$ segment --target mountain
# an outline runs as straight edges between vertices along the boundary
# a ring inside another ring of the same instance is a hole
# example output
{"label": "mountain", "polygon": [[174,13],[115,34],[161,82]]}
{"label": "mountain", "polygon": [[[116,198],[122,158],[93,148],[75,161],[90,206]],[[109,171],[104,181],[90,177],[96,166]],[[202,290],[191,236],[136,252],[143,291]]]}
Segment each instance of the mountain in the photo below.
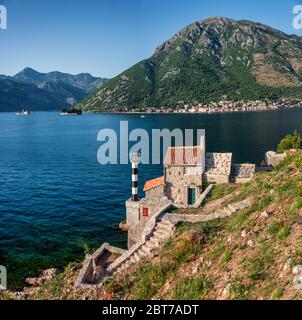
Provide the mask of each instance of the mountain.
{"label": "mountain", "polygon": [[56,110],[62,107],[67,107],[68,104],[64,96],[54,94],[46,90],[42,90],[35,86],[30,84],[18,82],[9,78],[7,79],[0,79],[0,111],[3,112],[19,111],[24,108],[28,108],[32,111],[41,111]]}
{"label": "mountain", "polygon": [[30,68],[26,68],[15,75],[13,78],[18,81],[22,81],[28,83],[39,85],[45,82],[50,82],[50,81],[58,83],[63,83],[67,85],[81,89],[88,93],[98,88],[107,81],[107,79],[94,77],[88,73],[83,73],[75,75],[64,73],[58,72],[56,71],[48,73],[41,73],[37,71]]}
{"label": "mountain", "polygon": [[87,96],[105,83],[108,79],[94,77],[87,73],[82,73],[77,75],[73,75],[59,72],[41,73],[30,68],[26,68],[12,77],[0,75],[0,111],[17,111],[23,108],[28,108],[32,111],[40,111],[57,110],[62,108],[66,108],[79,102]]}
{"label": "mountain", "polygon": [[109,110],[123,110],[135,108],[145,108],[151,106],[174,106],[179,102],[190,103],[216,101],[224,97],[232,99],[254,99],[284,97],[302,97],[302,38],[295,35],[289,35],[265,25],[245,20],[239,21],[221,17],[214,17],[189,25],[158,47],[152,57],[137,64],[111,80],[82,102],[81,106],[86,110],[98,112]]}

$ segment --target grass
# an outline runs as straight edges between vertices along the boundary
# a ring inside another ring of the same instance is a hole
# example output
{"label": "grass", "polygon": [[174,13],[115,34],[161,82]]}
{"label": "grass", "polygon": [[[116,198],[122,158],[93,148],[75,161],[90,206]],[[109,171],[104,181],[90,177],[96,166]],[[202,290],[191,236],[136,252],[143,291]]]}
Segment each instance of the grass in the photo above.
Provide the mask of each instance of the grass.
{"label": "grass", "polygon": [[230,283],[230,293],[231,295],[233,300],[248,300],[250,297],[250,292],[254,287],[252,284],[248,283],[247,284],[245,280],[242,276],[238,276],[238,274]]}
{"label": "grass", "polygon": [[232,193],[236,190],[238,186],[234,184],[223,184],[219,185],[215,185],[212,189],[208,196],[206,198],[204,203],[207,203],[211,201],[219,199],[227,195]]}
{"label": "grass", "polygon": [[202,275],[194,278],[186,277],[177,282],[172,292],[172,299],[179,300],[200,300],[204,299],[212,287],[212,285],[208,278]]}
{"label": "grass", "polygon": [[247,272],[247,276],[249,280],[254,281],[260,280],[264,280],[267,278],[269,269],[272,265],[274,261],[274,253],[273,248],[267,245],[263,245],[258,251],[257,255],[253,257],[246,257],[245,261],[244,262],[244,267],[246,268]]}
{"label": "grass", "polygon": [[227,263],[231,261],[233,254],[233,252],[231,250],[227,249],[224,253],[220,261],[222,265],[223,266],[227,264]]}
{"label": "grass", "polygon": [[170,262],[166,261],[157,265],[151,265],[143,266],[139,271],[138,280],[135,285],[134,289],[135,291],[131,298],[137,300],[147,300],[152,298],[159,290],[163,285],[170,275],[174,273],[176,265]]}
{"label": "grass", "polygon": [[232,216],[227,225],[226,230],[229,233],[241,230],[245,223],[247,222],[248,218],[249,215],[247,210],[244,210],[236,215]]}
{"label": "grass", "polygon": [[278,287],[278,288],[274,290],[272,297],[273,300],[279,300],[281,299],[283,295],[284,289],[283,287]]}

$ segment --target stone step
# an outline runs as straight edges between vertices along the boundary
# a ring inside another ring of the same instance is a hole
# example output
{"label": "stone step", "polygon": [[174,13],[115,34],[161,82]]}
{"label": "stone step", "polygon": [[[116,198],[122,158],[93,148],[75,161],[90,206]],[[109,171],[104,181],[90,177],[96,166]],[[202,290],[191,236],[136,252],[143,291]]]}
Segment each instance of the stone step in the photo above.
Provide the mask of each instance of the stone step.
{"label": "stone step", "polygon": [[142,247],[137,253],[137,254],[140,258],[141,259],[146,257],[150,254],[148,253],[146,253],[143,249],[142,251]]}
{"label": "stone step", "polygon": [[230,216],[234,213],[233,212],[230,208],[226,207],[225,209],[224,207],[224,212],[229,216]]}
{"label": "stone step", "polygon": [[137,253],[134,253],[130,258],[131,263],[136,263],[140,261],[140,258]]}
{"label": "stone step", "polygon": [[174,230],[170,227],[165,225],[157,225],[156,229],[155,230],[155,231],[159,230],[165,232],[172,233],[173,231]]}
{"label": "stone step", "polygon": [[165,239],[169,237],[171,235],[165,231],[160,230],[156,230],[153,234],[156,238],[163,239]]}
{"label": "stone step", "polygon": [[161,244],[161,240],[156,237],[157,236],[152,236],[149,241],[151,243],[156,247],[159,247]]}
{"label": "stone step", "polygon": [[140,250],[142,251],[147,255],[149,255],[154,248],[153,246],[148,247],[147,244],[149,242],[145,242],[147,243],[143,246],[142,246]]}
{"label": "stone step", "polygon": [[230,204],[230,206],[229,204],[227,208],[229,208],[232,212],[233,213],[237,211],[238,210],[236,206],[234,204]]}
{"label": "stone step", "polygon": [[174,225],[171,221],[167,220],[162,220],[160,221],[159,222],[159,223],[174,227]]}
{"label": "stone step", "polygon": [[149,239],[145,244],[147,250],[150,249],[151,251],[155,249],[156,247],[156,246],[153,242],[152,243]]}
{"label": "stone step", "polygon": [[214,213],[215,217],[218,218],[224,215],[225,213],[226,212],[222,209],[217,209]]}
{"label": "stone step", "polygon": [[168,231],[172,231],[174,229],[174,225],[167,221],[168,222],[160,222],[157,224],[157,228],[162,229],[164,229]]}

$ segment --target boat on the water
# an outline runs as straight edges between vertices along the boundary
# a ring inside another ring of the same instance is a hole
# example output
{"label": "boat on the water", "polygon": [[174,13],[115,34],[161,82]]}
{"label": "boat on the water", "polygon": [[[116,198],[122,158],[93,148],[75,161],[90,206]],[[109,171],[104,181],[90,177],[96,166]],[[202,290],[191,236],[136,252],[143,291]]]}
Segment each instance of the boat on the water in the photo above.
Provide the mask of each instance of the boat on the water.
{"label": "boat on the water", "polygon": [[21,116],[29,116],[30,114],[29,110],[24,109],[20,112],[17,112],[16,115]]}
{"label": "boat on the water", "polygon": [[60,113],[61,116],[75,116],[82,115],[82,110],[74,108],[69,108],[71,109],[62,109]]}

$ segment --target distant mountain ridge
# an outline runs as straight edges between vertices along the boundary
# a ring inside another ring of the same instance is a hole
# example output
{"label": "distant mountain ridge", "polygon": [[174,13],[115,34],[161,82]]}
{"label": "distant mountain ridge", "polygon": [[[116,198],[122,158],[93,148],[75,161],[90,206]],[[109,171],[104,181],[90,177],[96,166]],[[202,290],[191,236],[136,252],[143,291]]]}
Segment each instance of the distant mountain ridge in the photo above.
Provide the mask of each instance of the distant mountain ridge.
{"label": "distant mountain ridge", "polygon": [[266,98],[289,97],[302,97],[302,38],[295,35],[290,35],[263,24],[244,20],[238,21],[222,17],[214,17],[193,23],[175,34],[172,38],[160,45],[149,59],[143,60],[111,80],[81,103],[81,107],[87,110],[96,112],[130,110],[135,108],[144,109],[148,107],[169,106],[175,106],[179,103],[206,103],[219,100],[223,98],[256,100]]}
{"label": "distant mountain ridge", "polygon": [[24,108],[28,108],[33,111],[41,111],[56,110],[70,106],[79,102],[94,91],[104,84],[109,79],[94,77],[88,73],[83,73],[75,75],[56,71],[47,73],[42,73],[30,68],[26,68],[13,76],[0,75],[0,111],[16,111]]}

